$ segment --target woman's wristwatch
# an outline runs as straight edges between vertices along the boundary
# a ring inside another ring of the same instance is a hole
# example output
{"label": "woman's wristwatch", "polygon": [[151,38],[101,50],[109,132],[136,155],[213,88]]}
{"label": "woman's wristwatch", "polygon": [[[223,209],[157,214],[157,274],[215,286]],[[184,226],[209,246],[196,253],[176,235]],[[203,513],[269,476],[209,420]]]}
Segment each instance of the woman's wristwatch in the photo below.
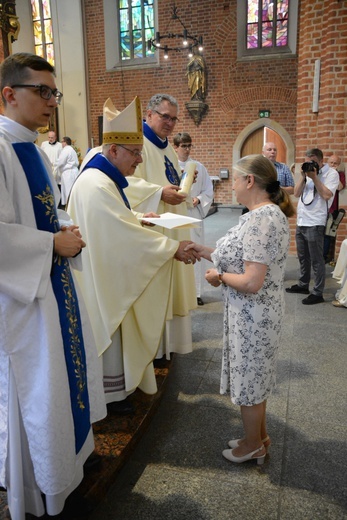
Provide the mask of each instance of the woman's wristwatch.
{"label": "woman's wristwatch", "polygon": [[218,276],[219,281],[222,283],[223,283],[222,277],[224,273],[219,273]]}

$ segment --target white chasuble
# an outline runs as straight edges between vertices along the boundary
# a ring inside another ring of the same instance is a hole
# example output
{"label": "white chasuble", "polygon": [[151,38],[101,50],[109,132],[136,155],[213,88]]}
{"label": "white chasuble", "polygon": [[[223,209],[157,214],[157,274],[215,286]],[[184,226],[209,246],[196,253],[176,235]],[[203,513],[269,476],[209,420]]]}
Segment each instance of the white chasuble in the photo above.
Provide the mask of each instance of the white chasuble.
{"label": "white chasuble", "polygon": [[[130,185],[126,190],[127,197],[133,210],[138,211],[154,211],[160,214],[167,212],[184,215],[188,215],[186,202],[176,205],[165,204],[158,196],[159,190],[170,183],[165,174],[165,161],[169,161],[174,167],[177,172],[180,172],[177,156],[170,143],[166,148],[159,148],[144,136],[143,158],[143,162],[136,168],[134,176],[128,179]],[[172,278],[173,290],[169,308],[169,316],[170,320],[174,316],[184,317],[189,315],[189,311],[196,308],[196,296],[194,278],[194,269],[192,265],[187,265],[181,262],[176,262],[173,269]],[[180,229],[178,228],[170,230],[156,226],[156,229],[165,235],[176,240],[191,240],[189,229]],[[156,207],[153,207],[152,203],[153,199],[156,200]],[[179,344],[174,351],[179,352]],[[145,210],[144,204],[148,204],[147,209]]]}
{"label": "white chasuble", "polygon": [[117,329],[121,329],[122,348],[126,392],[133,391],[139,386],[145,393],[154,393],[156,389],[153,366],[152,362],[156,355],[170,307],[169,303],[172,298],[172,274],[173,266],[178,263],[173,257],[179,245],[177,241],[168,239],[151,228],[142,226],[131,210],[127,208],[115,182],[101,171],[95,168],[88,168],[80,174],[71,192],[68,211],[79,226],[87,246],[82,252],[83,271],[75,273],[83,293],[90,317],[99,355],[108,348]]}

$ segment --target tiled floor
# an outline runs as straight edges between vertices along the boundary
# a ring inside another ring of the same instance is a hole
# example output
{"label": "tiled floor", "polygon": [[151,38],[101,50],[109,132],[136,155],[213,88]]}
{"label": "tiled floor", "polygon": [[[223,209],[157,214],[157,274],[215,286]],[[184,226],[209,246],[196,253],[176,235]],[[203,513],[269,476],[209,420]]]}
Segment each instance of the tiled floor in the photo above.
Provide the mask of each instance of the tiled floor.
{"label": "tiled floor", "polygon": [[[336,284],[331,278],[331,267],[327,266],[326,302],[315,306],[302,306],[300,295],[286,294],[286,315],[278,364],[278,386],[268,403],[268,425],[272,440],[271,452],[264,465],[257,467],[253,462],[237,465],[225,461],[220,455],[228,440],[241,434],[242,429],[238,407],[233,406],[227,397],[219,395],[220,360],[221,356],[222,306],[219,289],[206,288],[204,296],[205,305],[193,312],[193,332],[194,350],[190,355],[175,356],[171,364],[158,371],[159,394],[150,398],[139,392],[133,397],[136,410],[134,417],[122,418],[111,415],[95,427],[97,451],[102,455],[101,464],[88,471],[75,499],[61,516],[65,520],[153,520],[328,520],[347,519],[347,402],[346,370],[347,366],[347,310],[332,307]],[[237,221],[239,210],[223,209],[205,219],[206,241],[210,245]],[[296,282],[298,269],[297,258],[289,257],[287,266],[286,286]],[[92,513],[82,512],[83,496],[94,509]],[[4,506],[0,519],[6,518]]]}

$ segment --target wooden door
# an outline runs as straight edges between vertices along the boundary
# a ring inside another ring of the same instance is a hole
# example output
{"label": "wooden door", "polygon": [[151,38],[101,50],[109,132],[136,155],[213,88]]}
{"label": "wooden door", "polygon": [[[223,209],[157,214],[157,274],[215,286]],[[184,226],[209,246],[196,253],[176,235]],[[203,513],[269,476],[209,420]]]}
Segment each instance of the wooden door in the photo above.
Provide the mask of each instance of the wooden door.
{"label": "wooden door", "polygon": [[275,144],[277,148],[277,155],[276,160],[279,162],[287,164],[287,159],[286,146],[283,140],[278,133],[266,127],[264,127],[264,143],[267,142],[271,142]]}
{"label": "wooden door", "polygon": [[264,143],[264,127],[261,127],[248,136],[242,145],[241,152],[240,156],[242,157],[253,154],[258,154],[262,152],[262,148]]}
{"label": "wooden door", "polygon": [[277,161],[287,163],[287,159],[286,146],[282,138],[273,130],[269,128],[265,127],[261,127],[248,136],[244,142],[241,149],[241,157],[252,154],[261,154],[263,146],[265,142],[272,142],[276,144],[277,150]]}

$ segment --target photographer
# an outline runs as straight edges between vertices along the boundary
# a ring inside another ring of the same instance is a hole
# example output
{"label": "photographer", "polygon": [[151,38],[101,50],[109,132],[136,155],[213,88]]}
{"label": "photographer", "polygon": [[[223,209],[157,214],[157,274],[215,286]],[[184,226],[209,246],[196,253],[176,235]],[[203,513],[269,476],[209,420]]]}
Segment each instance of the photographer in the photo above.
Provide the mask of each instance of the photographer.
{"label": "photographer", "polygon": [[[300,293],[309,295],[301,302],[306,305],[318,304],[324,302],[323,293],[325,282],[325,263],[323,251],[325,229],[328,211],[339,183],[339,177],[337,171],[323,163],[323,154],[320,149],[315,148],[307,151],[305,155],[305,161],[302,166],[301,177],[294,188],[294,195],[299,198],[297,210],[297,219],[296,238],[297,252],[300,264],[300,277],[298,283],[286,289],[287,293]],[[311,265],[314,276],[314,286],[310,295],[309,287],[311,275]]]}

